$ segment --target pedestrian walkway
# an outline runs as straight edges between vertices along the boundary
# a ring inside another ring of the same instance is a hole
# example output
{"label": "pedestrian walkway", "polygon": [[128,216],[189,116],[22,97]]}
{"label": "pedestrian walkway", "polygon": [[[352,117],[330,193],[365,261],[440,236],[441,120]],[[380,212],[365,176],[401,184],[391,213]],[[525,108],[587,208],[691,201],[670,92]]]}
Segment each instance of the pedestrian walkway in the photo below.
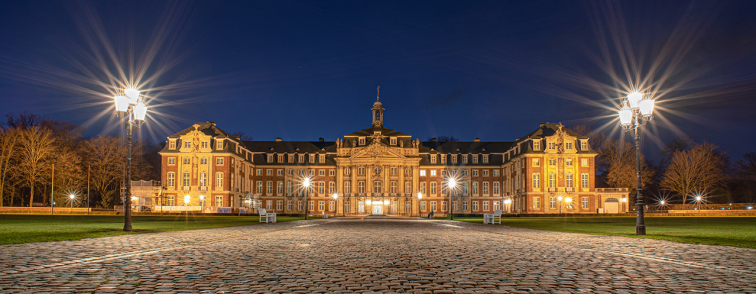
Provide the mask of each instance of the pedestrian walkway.
{"label": "pedestrian walkway", "polygon": [[756,250],[750,249],[676,243],[657,240],[550,232],[508,227],[426,219],[365,217],[361,218],[338,218],[191,231],[130,235],[73,241],[0,246],[0,292],[190,292],[329,293],[352,292],[473,293],[492,293],[546,291],[582,292],[683,292],[687,291],[756,292]]}

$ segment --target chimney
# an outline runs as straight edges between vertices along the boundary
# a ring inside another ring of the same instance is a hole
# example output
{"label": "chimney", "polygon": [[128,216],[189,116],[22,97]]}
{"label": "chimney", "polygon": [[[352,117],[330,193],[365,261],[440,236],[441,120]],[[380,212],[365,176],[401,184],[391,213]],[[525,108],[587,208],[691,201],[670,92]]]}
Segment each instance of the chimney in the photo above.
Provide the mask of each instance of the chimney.
{"label": "chimney", "polygon": [[277,137],[276,140],[276,142],[282,142],[282,139],[279,137]]}
{"label": "chimney", "polygon": [[216,122],[214,121],[209,121],[208,124],[209,122],[212,126],[216,126]]}
{"label": "chimney", "polygon": [[546,124],[548,124],[548,122],[542,122],[538,125],[541,127],[545,127]]}
{"label": "chimney", "polygon": [[319,140],[319,142],[324,142],[324,138],[320,137]]}
{"label": "chimney", "polygon": [[475,142],[480,142],[480,139],[479,138],[475,138],[474,141]]}

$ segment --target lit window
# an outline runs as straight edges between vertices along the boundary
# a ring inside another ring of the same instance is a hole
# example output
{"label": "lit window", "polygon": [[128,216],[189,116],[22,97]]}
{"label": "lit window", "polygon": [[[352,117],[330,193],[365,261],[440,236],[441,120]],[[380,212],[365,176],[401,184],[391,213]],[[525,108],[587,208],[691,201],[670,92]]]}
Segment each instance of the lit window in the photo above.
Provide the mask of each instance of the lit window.
{"label": "lit window", "polygon": [[216,175],[216,187],[223,187],[223,182],[224,176],[222,172],[217,172]]}
{"label": "lit window", "polygon": [[533,141],[533,149],[535,150],[539,150],[540,148],[540,142],[538,141]]}
{"label": "lit window", "polygon": [[365,145],[365,139],[364,137],[360,137],[359,140],[359,145]]}
{"label": "lit window", "polygon": [[540,188],[540,173],[534,173],[532,176],[533,189],[534,188]]}
{"label": "lit window", "polygon": [[566,142],[565,144],[565,148],[569,150],[571,150],[573,145],[573,143],[571,142]]}
{"label": "lit window", "polygon": [[432,176],[436,176],[436,170],[430,170],[431,177]]}
{"label": "lit window", "polygon": [[176,149],[176,141],[174,140],[170,140],[169,143],[169,149]]}
{"label": "lit window", "polygon": [[424,170],[420,170],[420,176],[426,176],[426,171]]}
{"label": "lit window", "polygon": [[554,150],[555,148],[555,143],[553,142],[549,142],[548,145],[550,150]]}
{"label": "lit window", "polygon": [[224,163],[224,158],[216,158],[216,165],[223,165]]}
{"label": "lit window", "polygon": [[169,157],[168,160],[168,165],[175,165],[175,157]]}
{"label": "lit window", "polygon": [[588,150],[587,141],[583,141],[585,140],[581,141],[581,150]]}
{"label": "lit window", "polygon": [[396,145],[397,143],[397,138],[393,137],[391,137],[390,140],[390,144],[392,145]]}
{"label": "lit window", "polygon": [[532,161],[532,166],[535,167],[540,167],[540,159],[538,158],[533,158]]}
{"label": "lit window", "polygon": [[588,158],[582,158],[581,161],[581,166],[585,167],[589,166],[589,163]]}
{"label": "lit window", "polygon": [[191,148],[191,144],[192,146],[191,142],[185,142],[185,148]]}
{"label": "lit window", "polygon": [[207,141],[203,141],[202,143],[201,141],[201,148],[208,148],[208,143]]}
{"label": "lit window", "polygon": [[573,160],[571,159],[566,159],[565,164],[567,166],[572,166],[573,164]]}

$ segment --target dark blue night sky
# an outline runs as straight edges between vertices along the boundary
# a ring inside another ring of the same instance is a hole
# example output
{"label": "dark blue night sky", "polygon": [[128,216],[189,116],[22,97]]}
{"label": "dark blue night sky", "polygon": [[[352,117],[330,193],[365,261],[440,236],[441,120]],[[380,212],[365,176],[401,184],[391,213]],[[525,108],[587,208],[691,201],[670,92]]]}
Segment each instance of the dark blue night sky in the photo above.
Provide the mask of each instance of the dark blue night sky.
{"label": "dark blue night sky", "polygon": [[[535,129],[542,121],[586,124],[598,129],[616,117],[615,99],[625,94],[614,81],[629,82],[622,61],[629,60],[641,65],[640,78],[645,77],[657,61],[660,65],[649,84],[658,85],[659,118],[644,143],[651,154],[676,135],[684,134],[715,143],[735,160],[754,148],[756,120],[756,1],[626,1],[622,2],[576,1],[342,1],[207,1],[203,2],[121,1],[76,2],[70,1],[5,1],[0,4],[0,113],[26,111],[86,126],[86,136],[117,132],[106,87],[111,85],[101,67],[115,71],[107,54],[109,46],[128,73],[130,56],[139,63],[148,60],[146,52],[154,52],[145,75],[157,77],[144,87],[152,98],[150,120],[142,135],[157,141],[198,121],[215,121],[228,132],[242,131],[258,140],[317,140],[320,136],[330,141],[370,125],[370,109],[380,85],[387,127],[424,139],[450,134],[467,142],[479,136],[483,141],[510,141]],[[617,122],[604,129],[609,133]]]}

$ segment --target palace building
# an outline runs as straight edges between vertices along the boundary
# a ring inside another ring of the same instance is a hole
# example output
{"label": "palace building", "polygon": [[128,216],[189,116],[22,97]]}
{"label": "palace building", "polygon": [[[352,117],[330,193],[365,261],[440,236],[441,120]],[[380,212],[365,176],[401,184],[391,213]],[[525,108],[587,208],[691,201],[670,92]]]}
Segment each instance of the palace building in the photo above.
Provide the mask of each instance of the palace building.
{"label": "palace building", "polygon": [[[426,215],[432,210],[437,215],[446,215],[451,207],[454,214],[482,214],[501,209],[506,213],[609,213],[628,212],[627,189],[596,188],[594,158],[597,154],[590,146],[588,137],[581,136],[558,123],[542,123],[532,132],[511,142],[481,142],[478,138],[471,142],[423,142],[407,134],[387,128],[384,124],[384,108],[379,100],[372,107],[372,125],[368,128],[346,135],[331,142],[320,141],[243,141],[222,130],[213,122],[197,123],[169,137],[165,148],[161,151],[163,192],[160,201],[163,210],[201,210],[205,212],[229,212],[249,206],[250,198],[269,211],[281,214],[303,214],[307,205],[309,214],[318,215],[324,213],[349,216],[378,215],[411,216]],[[311,184],[307,189],[305,179]],[[449,187],[452,180],[456,185]]]}

